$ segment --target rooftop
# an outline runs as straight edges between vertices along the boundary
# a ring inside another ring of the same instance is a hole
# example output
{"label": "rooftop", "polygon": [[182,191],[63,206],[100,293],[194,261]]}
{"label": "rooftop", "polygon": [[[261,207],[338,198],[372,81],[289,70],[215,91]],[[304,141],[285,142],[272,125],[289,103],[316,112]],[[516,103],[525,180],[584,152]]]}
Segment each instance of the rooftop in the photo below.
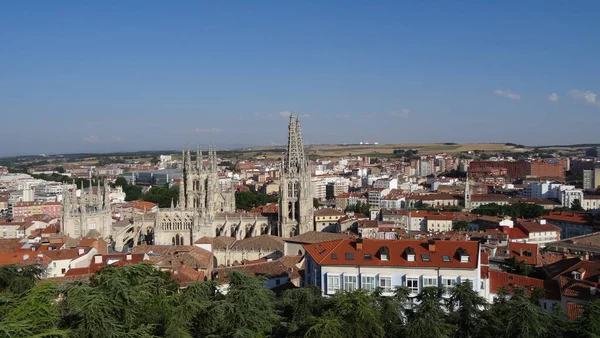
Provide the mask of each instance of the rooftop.
{"label": "rooftop", "polygon": [[[346,239],[341,239],[334,241],[303,245],[307,253],[319,265],[385,266],[432,267],[455,268],[476,268],[479,254],[479,243],[475,241],[450,241],[434,240],[435,246],[429,246],[427,241],[411,240],[396,240],[360,239],[356,240]],[[468,262],[462,262],[459,256],[461,252],[469,257]],[[406,252],[415,252],[414,260],[410,260]]]}

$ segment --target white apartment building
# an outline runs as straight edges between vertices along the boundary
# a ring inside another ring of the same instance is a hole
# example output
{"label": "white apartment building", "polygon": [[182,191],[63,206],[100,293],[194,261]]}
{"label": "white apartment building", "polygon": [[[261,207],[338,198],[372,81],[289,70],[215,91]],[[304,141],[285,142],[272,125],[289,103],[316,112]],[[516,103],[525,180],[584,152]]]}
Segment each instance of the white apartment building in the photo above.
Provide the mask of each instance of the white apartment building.
{"label": "white apartment building", "polygon": [[391,178],[379,179],[373,182],[373,188],[380,189],[390,189],[388,190],[397,189],[398,187],[398,180],[397,177],[395,177]]}
{"label": "white apartment building", "polygon": [[561,192],[559,199],[560,202],[563,207],[571,207],[576,199],[580,201],[583,205],[583,199],[584,197],[583,190],[579,189],[573,189],[569,190],[565,190]]}
{"label": "white apartment building", "polygon": [[545,181],[547,182],[527,184],[524,188],[522,194],[522,198],[532,198],[555,199],[560,199],[563,191],[576,189],[574,185],[566,185],[558,183],[552,183],[549,181]]}
{"label": "white apartment building", "polygon": [[372,208],[381,208],[381,202],[382,198],[386,196],[389,192],[389,190],[387,189],[372,189],[367,192],[367,197],[369,206]]}
{"label": "white apartment building", "polygon": [[321,243],[304,245],[306,253],[305,285],[312,285],[321,289],[323,295],[328,296],[341,291],[353,291],[357,289],[372,291],[379,287],[383,290],[383,295],[392,295],[396,286],[404,286],[409,289],[411,297],[415,297],[426,287],[445,287],[443,296],[449,296],[450,288],[459,283],[470,282],[476,292],[480,292],[480,249],[478,241],[434,241],[362,239],[341,239],[326,245]]}

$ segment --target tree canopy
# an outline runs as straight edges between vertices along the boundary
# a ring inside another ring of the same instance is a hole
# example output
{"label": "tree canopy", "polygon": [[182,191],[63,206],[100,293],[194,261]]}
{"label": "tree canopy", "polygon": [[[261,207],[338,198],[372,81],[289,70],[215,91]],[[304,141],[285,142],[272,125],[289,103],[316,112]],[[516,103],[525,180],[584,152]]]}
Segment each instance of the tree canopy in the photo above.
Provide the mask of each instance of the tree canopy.
{"label": "tree canopy", "polygon": [[[264,279],[233,271],[227,275],[228,286],[220,286],[214,281],[196,282],[183,289],[169,274],[146,263],[120,267],[108,266],[95,274],[87,281],[73,281],[61,285],[51,281],[40,281],[40,267],[6,266],[0,267],[0,337],[54,337],[92,338],[101,337],[227,337],[318,338],[467,337],[523,337],[530,338],[595,337],[600,335],[600,301],[590,302],[579,321],[568,321],[564,312],[557,308],[548,313],[540,307],[538,295],[516,287],[511,295],[501,288],[493,304],[489,304],[475,291],[469,282],[459,284],[450,290],[448,297],[442,297],[442,290],[435,287],[427,287],[418,296],[410,298],[407,287],[401,287],[384,296],[379,288],[371,292],[361,289],[350,292],[341,292],[331,297],[323,297],[320,290],[313,286],[290,289],[277,294],[264,287]],[[18,286],[7,282],[12,275],[24,283]]]}

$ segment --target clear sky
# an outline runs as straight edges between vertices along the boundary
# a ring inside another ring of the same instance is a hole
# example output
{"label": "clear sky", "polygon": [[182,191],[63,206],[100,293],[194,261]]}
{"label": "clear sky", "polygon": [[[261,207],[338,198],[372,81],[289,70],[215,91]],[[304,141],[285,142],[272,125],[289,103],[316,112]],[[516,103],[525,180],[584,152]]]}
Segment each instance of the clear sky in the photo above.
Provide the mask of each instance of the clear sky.
{"label": "clear sky", "polygon": [[366,141],[388,143],[449,142],[513,142],[531,145],[600,142],[600,63],[600,1],[444,1],[126,1],[5,1],[0,10],[0,155],[94,151],[173,149],[185,144],[248,145],[285,143],[288,110],[301,116],[304,140],[311,143],[334,143]]}

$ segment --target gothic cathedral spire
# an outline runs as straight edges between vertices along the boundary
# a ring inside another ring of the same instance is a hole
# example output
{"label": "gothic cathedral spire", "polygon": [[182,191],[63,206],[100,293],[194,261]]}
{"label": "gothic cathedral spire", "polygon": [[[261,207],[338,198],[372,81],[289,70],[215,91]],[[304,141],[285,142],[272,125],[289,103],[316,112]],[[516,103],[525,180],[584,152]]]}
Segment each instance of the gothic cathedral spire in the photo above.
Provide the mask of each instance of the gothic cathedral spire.
{"label": "gothic cathedral spire", "polygon": [[313,198],[311,188],[311,177],[308,162],[305,156],[299,118],[290,114],[290,118],[288,130],[288,139],[287,150],[280,168],[281,176],[280,195],[279,218],[279,235],[283,237],[290,237],[314,230],[314,221]]}

